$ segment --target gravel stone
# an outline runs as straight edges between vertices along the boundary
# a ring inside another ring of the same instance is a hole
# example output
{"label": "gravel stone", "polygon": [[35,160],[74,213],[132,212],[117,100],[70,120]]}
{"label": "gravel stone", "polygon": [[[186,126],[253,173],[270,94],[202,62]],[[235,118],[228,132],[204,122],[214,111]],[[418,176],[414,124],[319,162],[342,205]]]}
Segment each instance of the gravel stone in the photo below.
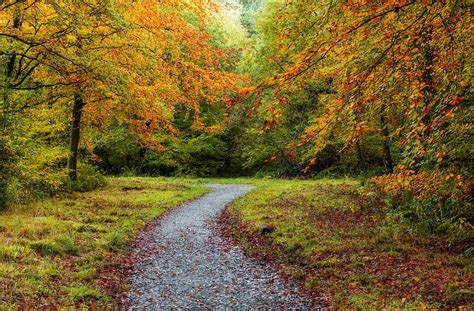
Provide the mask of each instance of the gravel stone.
{"label": "gravel stone", "polygon": [[228,243],[217,233],[213,224],[224,207],[253,188],[247,185],[226,185],[212,184],[207,186],[213,190],[205,196],[170,211],[149,228],[141,233],[134,251],[135,262],[131,278],[131,288],[127,296],[130,310],[167,310],[171,309],[214,310],[319,310],[319,304],[310,296],[304,294],[296,285],[281,279],[277,271],[273,268],[245,255],[239,247]]}

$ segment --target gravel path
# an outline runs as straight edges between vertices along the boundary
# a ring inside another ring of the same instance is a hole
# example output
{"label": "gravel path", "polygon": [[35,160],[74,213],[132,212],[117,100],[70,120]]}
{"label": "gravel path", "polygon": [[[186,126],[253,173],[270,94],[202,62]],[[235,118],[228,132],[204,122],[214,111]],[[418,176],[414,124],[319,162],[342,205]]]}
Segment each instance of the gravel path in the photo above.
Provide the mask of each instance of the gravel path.
{"label": "gravel path", "polygon": [[133,254],[137,260],[133,268],[131,289],[127,295],[131,310],[208,309],[216,310],[295,309],[302,310],[316,309],[318,304],[309,297],[302,294],[297,287],[283,281],[274,269],[244,255],[239,247],[230,245],[213,228],[212,224],[226,205],[251,190],[252,186],[240,185],[205,185],[213,188],[211,192],[204,196],[171,211],[142,233]]}

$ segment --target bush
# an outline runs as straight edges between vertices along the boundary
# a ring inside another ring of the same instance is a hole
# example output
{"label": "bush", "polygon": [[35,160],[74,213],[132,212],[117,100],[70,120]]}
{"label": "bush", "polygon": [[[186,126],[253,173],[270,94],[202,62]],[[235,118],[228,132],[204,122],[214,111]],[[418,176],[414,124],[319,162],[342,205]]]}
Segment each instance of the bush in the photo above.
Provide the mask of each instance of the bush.
{"label": "bush", "polygon": [[176,148],[175,153],[178,160],[178,166],[176,172],[177,175],[186,176],[194,176],[201,177],[218,175],[219,171],[224,167],[226,156],[226,144],[220,140],[217,136],[205,135],[201,135],[201,136],[187,140]]}
{"label": "bush", "polygon": [[132,134],[125,125],[121,125],[117,123],[111,124],[111,126],[107,135],[100,138],[96,143],[93,149],[93,152],[98,161],[97,163],[101,169],[108,173],[117,174],[122,173],[126,169],[130,169],[138,165],[141,159],[141,149]]}
{"label": "bush", "polygon": [[64,180],[66,173],[63,164],[66,158],[66,154],[62,148],[50,148],[33,146],[30,150],[26,146],[20,155],[8,160],[11,163],[1,163],[1,155],[0,158],[0,208],[13,204],[25,204],[32,200],[46,198],[64,189]]}
{"label": "bush", "polygon": [[226,163],[227,145],[217,135],[207,134],[203,134],[197,137],[183,140],[178,142],[171,146],[167,152],[163,153],[150,150],[145,153],[144,160],[142,166],[142,172],[147,174],[156,175],[156,174],[168,176],[174,175],[177,176],[194,176],[198,177],[215,176],[219,174],[223,169]]}
{"label": "bush", "polygon": [[171,154],[167,153],[163,153],[159,151],[153,150],[147,150],[144,156],[143,163],[142,161],[141,171],[146,174],[153,175],[167,176],[171,176],[175,173],[178,168],[179,164],[176,158]]}
{"label": "bush", "polygon": [[8,200],[8,194],[7,192],[8,186],[6,178],[2,179],[0,179],[0,210],[4,209],[6,207]]}
{"label": "bush", "polygon": [[418,227],[431,233],[435,232],[446,233],[462,233],[473,228],[474,220],[472,200],[466,196],[465,189],[468,181],[463,181],[463,177],[446,171],[434,170],[429,172],[420,172],[416,174],[412,171],[407,171],[397,174],[386,175],[370,179],[368,186],[362,192],[362,197],[360,201],[364,208],[384,208],[392,210],[402,219],[407,220]]}
{"label": "bush", "polygon": [[73,182],[68,182],[68,188],[73,191],[84,192],[91,191],[98,188],[106,185],[107,183],[105,177],[93,166],[89,164],[79,163],[77,171],[77,179]]}

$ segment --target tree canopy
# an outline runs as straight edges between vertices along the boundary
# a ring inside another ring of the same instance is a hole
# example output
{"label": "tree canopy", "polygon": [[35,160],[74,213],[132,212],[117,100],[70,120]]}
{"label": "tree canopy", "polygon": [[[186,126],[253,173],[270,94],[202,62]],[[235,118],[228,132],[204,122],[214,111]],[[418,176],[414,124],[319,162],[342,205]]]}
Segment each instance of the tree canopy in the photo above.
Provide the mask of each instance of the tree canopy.
{"label": "tree canopy", "polygon": [[262,175],[308,178],[331,175],[360,176],[383,192],[410,191],[420,176],[443,179],[447,197],[463,202],[472,196],[472,33],[472,6],[469,1],[335,1],[321,2],[270,0],[262,1],[114,1],[21,1],[3,1],[0,13],[2,104],[0,148],[2,156],[0,171],[5,202],[37,194],[46,195],[69,187],[81,174],[81,167],[112,174],[120,173],[209,176]]}

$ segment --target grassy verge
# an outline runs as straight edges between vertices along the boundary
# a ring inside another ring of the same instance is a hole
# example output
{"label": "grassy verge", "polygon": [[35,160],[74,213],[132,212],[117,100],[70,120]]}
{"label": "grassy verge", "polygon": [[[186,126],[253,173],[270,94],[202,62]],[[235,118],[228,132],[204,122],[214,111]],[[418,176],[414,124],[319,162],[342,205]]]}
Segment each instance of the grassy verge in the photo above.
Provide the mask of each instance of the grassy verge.
{"label": "grassy verge", "polygon": [[[318,181],[256,181],[257,189],[228,207],[226,217],[231,233],[247,251],[257,255],[270,256],[283,266],[284,273],[299,280],[319,297],[326,297],[330,304],[337,309],[349,306],[362,310],[400,307],[407,309],[417,309],[473,306],[473,262],[468,250],[472,243],[466,242],[449,242],[440,237],[421,236],[400,225],[393,225],[382,211],[362,211],[356,203],[356,182],[349,180],[322,180]],[[258,236],[258,228],[263,225],[272,227],[275,231],[263,236]]]}
{"label": "grassy verge", "polygon": [[110,267],[120,254],[125,257],[127,246],[138,229],[143,225],[172,207],[206,193],[207,189],[203,187],[192,186],[183,179],[123,178],[111,178],[107,187],[90,193],[75,193],[25,206],[18,206],[0,213],[0,309],[15,309],[24,306],[28,308],[35,306],[86,306],[105,307],[113,303],[106,289],[110,280],[109,275],[105,279],[100,275],[105,267]]}

